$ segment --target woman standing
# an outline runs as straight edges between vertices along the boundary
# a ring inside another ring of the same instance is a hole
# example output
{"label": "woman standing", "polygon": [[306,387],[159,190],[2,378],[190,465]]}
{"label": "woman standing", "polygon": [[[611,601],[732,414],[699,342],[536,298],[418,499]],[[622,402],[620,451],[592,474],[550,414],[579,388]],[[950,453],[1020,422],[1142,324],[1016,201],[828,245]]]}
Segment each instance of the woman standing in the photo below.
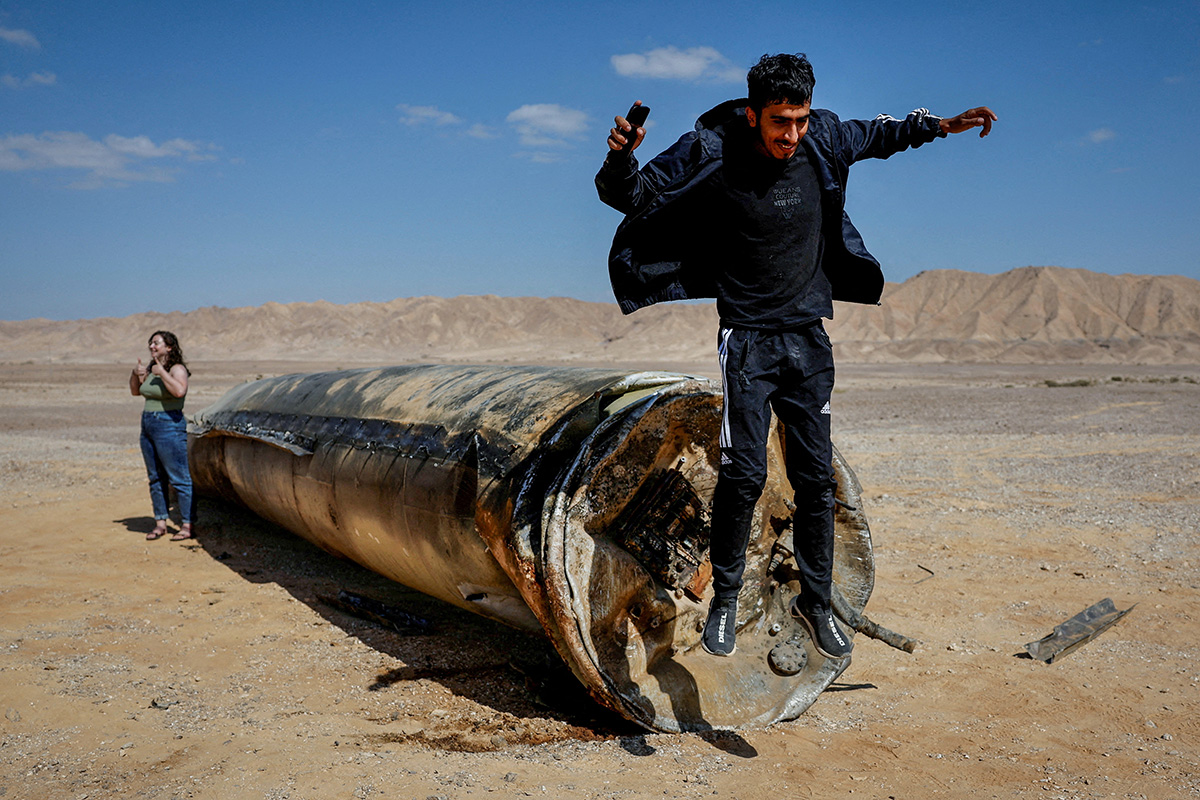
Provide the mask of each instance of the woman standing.
{"label": "woman standing", "polygon": [[141,423],[140,443],[149,478],[149,485],[156,525],[146,536],[147,540],[156,540],[166,534],[168,514],[167,486],[175,486],[182,528],[170,538],[174,541],[192,538],[193,495],[187,455],[186,421],[183,410],[190,372],[186,365],[176,335],[167,331],[155,331],[148,343],[151,362],[148,368],[139,357],[129,379],[131,394],[146,398]]}

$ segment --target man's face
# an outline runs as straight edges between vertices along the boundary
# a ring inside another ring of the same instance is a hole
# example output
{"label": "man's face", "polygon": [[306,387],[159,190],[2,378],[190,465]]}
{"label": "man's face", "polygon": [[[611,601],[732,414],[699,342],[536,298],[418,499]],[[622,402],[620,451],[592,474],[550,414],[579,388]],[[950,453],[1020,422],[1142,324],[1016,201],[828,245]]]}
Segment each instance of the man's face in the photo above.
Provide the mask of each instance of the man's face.
{"label": "man's face", "polygon": [[746,109],[747,119],[751,127],[758,131],[759,136],[755,141],[756,148],[766,156],[783,160],[790,159],[795,153],[807,131],[811,106],[811,101],[801,105],[787,103],[775,103],[765,106],[759,114],[750,108]]}

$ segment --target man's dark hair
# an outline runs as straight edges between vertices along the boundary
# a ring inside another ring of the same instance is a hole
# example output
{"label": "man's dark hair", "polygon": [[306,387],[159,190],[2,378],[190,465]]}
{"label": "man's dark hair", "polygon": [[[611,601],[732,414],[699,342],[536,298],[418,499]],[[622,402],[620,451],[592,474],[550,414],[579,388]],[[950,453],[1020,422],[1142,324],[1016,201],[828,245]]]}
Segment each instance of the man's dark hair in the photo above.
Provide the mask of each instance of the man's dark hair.
{"label": "man's dark hair", "polygon": [[803,53],[789,54],[763,55],[759,62],[750,69],[747,77],[749,106],[759,112],[766,106],[775,103],[786,103],[794,105],[803,105],[811,101],[815,80],[811,64]]}

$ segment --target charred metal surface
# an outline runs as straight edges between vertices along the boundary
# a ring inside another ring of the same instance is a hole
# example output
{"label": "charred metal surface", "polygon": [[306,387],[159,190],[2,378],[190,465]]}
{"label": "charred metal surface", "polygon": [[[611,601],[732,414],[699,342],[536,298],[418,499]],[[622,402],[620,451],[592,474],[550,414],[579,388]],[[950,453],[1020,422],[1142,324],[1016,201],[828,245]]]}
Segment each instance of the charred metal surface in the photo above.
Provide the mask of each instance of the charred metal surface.
{"label": "charred metal surface", "polygon": [[[708,656],[698,642],[709,599],[708,512],[718,470],[719,387],[708,381],[674,374],[526,367],[415,366],[286,376],[244,384],[198,415],[190,432],[191,463],[197,488],[236,501],[325,548],[421,591],[513,626],[545,633],[575,675],[599,702],[652,729],[677,731],[764,725],[801,714],[847,665],[823,660],[787,609],[799,586],[790,550],[791,492],[784,475],[778,436],[770,441],[768,484],[756,509],[739,607],[737,654],[729,659]],[[835,451],[838,497],[834,577],[846,614],[860,615],[873,589],[874,563],[857,480]]]}
{"label": "charred metal surface", "polygon": [[427,620],[398,608],[384,604],[376,600],[354,593],[343,590],[336,596],[317,596],[321,601],[331,606],[371,621],[402,634],[429,633],[433,630],[432,624]]}
{"label": "charred metal surface", "polygon": [[[224,431],[228,435],[261,440],[288,450],[297,455],[311,455],[318,443],[324,446],[342,445],[356,449],[390,451],[401,455],[439,461],[462,460],[471,448],[481,443],[473,432],[452,434],[442,426],[420,423],[404,423],[381,419],[355,419],[232,409],[212,414],[208,419],[209,424]],[[508,463],[508,449],[501,444],[483,443],[486,451],[477,455],[502,470]]]}
{"label": "charred metal surface", "polygon": [[703,502],[683,473],[673,468],[656,470],[641,486],[614,523],[613,540],[635,557],[657,578],[672,589],[681,589],[691,584],[708,549],[710,536],[708,516]]}

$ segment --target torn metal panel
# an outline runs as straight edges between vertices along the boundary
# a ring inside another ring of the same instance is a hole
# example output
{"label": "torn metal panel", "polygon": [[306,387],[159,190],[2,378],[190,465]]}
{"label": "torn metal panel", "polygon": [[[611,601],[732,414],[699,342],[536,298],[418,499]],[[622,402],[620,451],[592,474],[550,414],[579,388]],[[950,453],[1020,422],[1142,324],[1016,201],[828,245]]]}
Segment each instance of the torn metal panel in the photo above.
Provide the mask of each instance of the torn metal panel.
{"label": "torn metal panel", "polygon": [[1025,649],[1034,658],[1049,663],[1069,654],[1098,636],[1129,613],[1136,605],[1118,612],[1111,598],[1106,598],[1075,615],[1070,619],[1054,628],[1053,632],[1039,640],[1026,644]]}
{"label": "torn metal panel", "polygon": [[[191,463],[197,488],[234,500],[319,545],[427,594],[517,627],[544,633],[591,694],[603,704],[654,730],[691,730],[762,725],[800,715],[847,665],[822,659],[787,609],[800,584],[791,560],[770,558],[791,520],[791,490],[786,481],[778,436],[770,439],[768,484],[756,509],[739,607],[737,655],[727,659],[705,654],[698,642],[709,599],[708,512],[718,470],[719,387],[707,380],[672,374],[529,367],[411,366],[287,376],[244,384],[198,415],[190,433]],[[838,480],[834,579],[848,614],[861,614],[873,588],[874,568],[870,537],[854,475],[835,450],[834,470]]]}

